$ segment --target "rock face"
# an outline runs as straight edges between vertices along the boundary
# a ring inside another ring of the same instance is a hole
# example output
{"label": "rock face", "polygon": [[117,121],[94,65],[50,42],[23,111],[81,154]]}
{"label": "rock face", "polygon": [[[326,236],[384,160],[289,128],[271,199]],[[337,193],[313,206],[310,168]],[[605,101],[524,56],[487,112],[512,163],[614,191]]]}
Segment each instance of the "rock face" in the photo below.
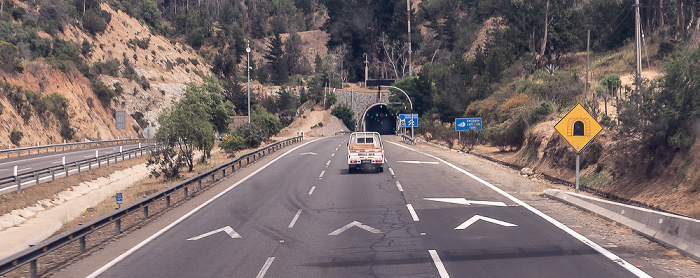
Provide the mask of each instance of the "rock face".
{"label": "rock face", "polygon": [[[83,141],[87,139],[105,140],[121,138],[139,137],[141,129],[130,115],[141,111],[146,121],[152,124],[157,124],[157,117],[163,109],[169,107],[172,101],[181,98],[187,84],[191,82],[198,83],[202,81],[200,74],[205,75],[209,72],[209,66],[192,48],[174,43],[164,37],[152,34],[148,27],[121,11],[114,11],[104,2],[100,8],[112,14],[112,19],[104,33],[91,37],[72,25],[67,25],[64,32],[56,36],[79,46],[85,40],[93,45],[93,52],[83,58],[89,66],[116,60],[119,64],[119,72],[116,76],[100,75],[97,79],[113,89],[121,87],[122,93],[116,96],[109,107],[103,108],[90,86],[90,82],[75,66],[64,72],[49,64],[43,58],[25,62],[25,71],[21,73],[0,71],[0,82],[5,82],[33,92],[41,97],[56,93],[68,99],[67,111],[71,127],[75,130],[74,141]],[[0,104],[4,108],[0,116],[0,149],[7,149],[10,143],[9,136],[13,129],[23,132],[23,138],[18,147],[63,143],[58,120],[51,116],[44,120],[34,114],[26,123],[5,97],[0,97]],[[126,129],[116,130],[114,111],[126,111],[127,116]],[[133,68],[141,82],[123,77],[126,62]],[[146,49],[138,46],[133,40],[148,41]],[[43,37],[52,39],[49,34],[39,33]]]}

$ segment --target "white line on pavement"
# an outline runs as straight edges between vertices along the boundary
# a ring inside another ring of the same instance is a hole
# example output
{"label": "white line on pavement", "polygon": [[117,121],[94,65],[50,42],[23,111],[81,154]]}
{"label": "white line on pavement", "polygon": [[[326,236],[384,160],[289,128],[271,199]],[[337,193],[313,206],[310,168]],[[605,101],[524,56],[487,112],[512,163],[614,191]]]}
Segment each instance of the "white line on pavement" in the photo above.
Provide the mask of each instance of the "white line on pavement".
{"label": "white line on pavement", "polygon": [[411,214],[412,218],[416,223],[417,221],[418,223],[419,219],[416,212],[411,204],[408,204],[406,205],[408,209],[410,214]]}
{"label": "white line on pavement", "polygon": [[390,143],[403,148],[431,157],[460,172],[472,178],[482,184],[488,187],[535,214],[539,216],[583,243],[587,245],[601,254],[629,271],[638,277],[652,277],[648,274],[604,248],[580,234],[574,231],[560,222],[538,210],[526,203],[518,199],[501,189],[480,178],[475,175],[448,162],[440,158],[394,142],[388,142]]}
{"label": "white line on pavement", "polygon": [[437,250],[429,250],[432,259],[438,270],[439,274],[441,278],[448,278],[450,277],[445,268],[444,265],[439,257],[439,256],[436,251]]}
{"label": "white line on pavement", "polygon": [[265,274],[271,265],[275,258],[276,257],[269,257],[265,263],[263,267],[260,271],[256,277],[257,278],[263,278]]}
{"label": "white line on pavement", "polygon": [[[282,158],[298,149],[311,143],[323,139],[317,139],[306,142],[282,154],[268,163],[259,168],[249,175],[243,178],[223,191],[173,222],[148,238],[138,244],[100,268],[88,276],[88,278],[93,278],[98,276],[125,258],[130,255],[172,228],[222,196],[265,169],[270,165]],[[269,260],[271,265],[271,261]]]}
{"label": "white line on pavement", "polygon": [[392,168],[389,168],[389,170],[392,176],[395,176],[394,172]]}
{"label": "white line on pavement", "polygon": [[397,179],[396,184],[400,192],[403,192],[404,191],[399,181]]}
{"label": "white line on pavement", "polygon": [[331,156],[334,156],[336,154],[334,153],[333,152]]}
{"label": "white line on pavement", "polygon": [[325,173],[325,171],[322,171],[320,175],[319,174],[319,179],[321,179]]}
{"label": "white line on pavement", "polygon": [[331,160],[329,160],[326,165],[326,166],[330,166],[329,165],[331,162]]}
{"label": "white line on pavement", "polygon": [[309,192],[308,191],[308,195],[312,195],[314,191],[316,188],[316,186],[312,186]]}
{"label": "white line on pavement", "polygon": [[293,228],[293,227],[298,219],[302,211],[302,209],[299,209],[288,226],[289,229]]}

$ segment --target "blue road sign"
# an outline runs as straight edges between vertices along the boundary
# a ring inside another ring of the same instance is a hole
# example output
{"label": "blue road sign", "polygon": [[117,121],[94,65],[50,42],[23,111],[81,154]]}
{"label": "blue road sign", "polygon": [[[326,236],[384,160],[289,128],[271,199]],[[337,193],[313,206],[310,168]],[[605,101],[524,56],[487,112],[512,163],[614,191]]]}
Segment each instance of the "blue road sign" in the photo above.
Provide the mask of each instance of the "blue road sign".
{"label": "blue road sign", "polygon": [[460,131],[475,130],[477,131],[482,129],[482,119],[480,118],[456,118],[455,121],[455,127],[456,131]]}
{"label": "blue road sign", "polygon": [[116,193],[116,204],[120,205],[120,203],[121,205],[123,200],[122,195],[123,197],[122,193]]}
{"label": "blue road sign", "polygon": [[418,114],[399,114],[399,127],[418,127]]}

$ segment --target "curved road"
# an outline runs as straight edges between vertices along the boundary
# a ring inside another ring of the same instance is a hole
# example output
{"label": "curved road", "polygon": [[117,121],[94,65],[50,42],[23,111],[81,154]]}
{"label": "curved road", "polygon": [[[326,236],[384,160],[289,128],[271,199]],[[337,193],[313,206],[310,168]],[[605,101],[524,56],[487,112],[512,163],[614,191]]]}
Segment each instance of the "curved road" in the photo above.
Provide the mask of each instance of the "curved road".
{"label": "curved road", "polygon": [[325,138],[307,142],[280,156],[135,246],[120,254],[112,254],[115,258],[92,273],[91,277],[650,277],[643,272],[549,217],[478,177],[447,162],[396,143],[385,142],[387,171],[381,173],[367,172],[348,174],[346,160],[346,136]]}

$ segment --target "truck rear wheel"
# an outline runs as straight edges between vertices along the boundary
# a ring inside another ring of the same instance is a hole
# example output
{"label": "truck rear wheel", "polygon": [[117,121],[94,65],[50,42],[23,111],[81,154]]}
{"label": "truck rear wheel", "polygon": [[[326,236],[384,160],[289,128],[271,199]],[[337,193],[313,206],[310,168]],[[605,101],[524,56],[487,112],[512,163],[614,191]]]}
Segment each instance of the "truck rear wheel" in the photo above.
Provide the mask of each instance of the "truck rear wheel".
{"label": "truck rear wheel", "polygon": [[353,166],[349,166],[348,170],[351,175],[354,171],[355,169]]}
{"label": "truck rear wheel", "polygon": [[383,166],[379,166],[381,167],[378,167],[378,172],[383,172],[384,170],[383,171]]}

